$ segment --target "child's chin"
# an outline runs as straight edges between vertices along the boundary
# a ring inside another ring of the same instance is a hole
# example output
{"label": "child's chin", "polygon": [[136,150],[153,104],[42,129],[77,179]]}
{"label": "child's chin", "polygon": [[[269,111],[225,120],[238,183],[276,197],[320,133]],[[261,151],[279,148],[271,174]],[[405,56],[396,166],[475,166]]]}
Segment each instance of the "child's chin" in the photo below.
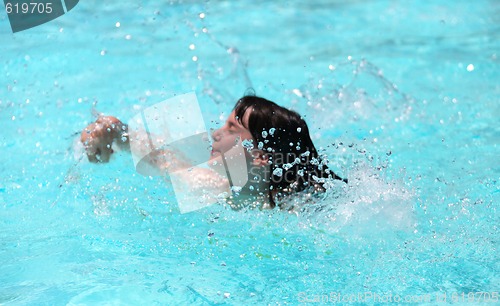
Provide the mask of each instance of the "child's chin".
{"label": "child's chin", "polygon": [[220,160],[221,155],[219,154],[221,153],[215,152],[213,153],[211,153],[209,158],[208,161],[211,162],[218,160]]}

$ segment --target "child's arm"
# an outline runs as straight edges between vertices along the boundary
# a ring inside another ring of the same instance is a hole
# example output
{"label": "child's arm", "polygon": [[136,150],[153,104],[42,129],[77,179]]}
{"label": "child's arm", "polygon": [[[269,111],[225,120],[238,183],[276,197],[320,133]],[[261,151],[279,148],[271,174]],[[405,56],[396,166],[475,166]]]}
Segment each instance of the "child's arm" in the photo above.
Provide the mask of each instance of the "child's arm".
{"label": "child's arm", "polygon": [[[116,118],[111,116],[100,116],[96,122],[90,124],[82,131],[80,139],[84,146],[89,161],[95,163],[108,163],[113,152],[112,146],[114,142],[125,149],[130,150],[129,144],[132,143],[132,154],[137,156],[148,165],[152,166],[154,173],[170,171],[170,176],[176,190],[180,206],[191,206],[201,200],[205,202],[213,202],[221,194],[230,194],[230,186],[227,177],[217,172],[224,172],[215,168],[205,168],[190,164],[181,153],[166,149],[155,149],[152,144],[160,145],[164,142],[161,138],[142,130],[136,131],[129,131],[126,125]],[[143,167],[140,173],[148,175]],[[181,207],[181,210],[191,210],[192,208]],[[218,163],[219,169],[223,163],[220,159]]]}
{"label": "child's arm", "polygon": [[164,170],[168,167],[187,167],[189,166],[182,158],[179,154],[166,150],[156,149],[151,147],[151,140],[154,136],[155,144],[160,144],[163,142],[159,136],[153,135],[144,131],[129,131],[127,126],[114,116],[100,116],[95,122],[90,124],[82,131],[80,140],[84,146],[89,161],[95,163],[106,163],[110,161],[110,156],[114,153],[113,144],[115,144],[121,149],[129,151],[131,142],[133,143],[133,154],[141,157],[146,156],[145,162],[159,169]]}

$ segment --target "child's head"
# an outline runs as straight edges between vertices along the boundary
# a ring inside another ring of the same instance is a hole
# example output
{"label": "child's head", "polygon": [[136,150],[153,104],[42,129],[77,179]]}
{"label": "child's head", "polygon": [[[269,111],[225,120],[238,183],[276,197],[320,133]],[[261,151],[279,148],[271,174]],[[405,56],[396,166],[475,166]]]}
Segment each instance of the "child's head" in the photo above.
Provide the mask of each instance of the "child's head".
{"label": "child's head", "polygon": [[282,107],[271,101],[255,96],[244,96],[236,104],[225,125],[214,133],[213,154],[226,151],[234,144],[237,139],[252,141],[253,145],[252,154],[254,165],[265,167],[270,172],[269,179],[269,192],[271,201],[274,205],[273,196],[283,192],[301,191],[309,187],[321,188],[322,184],[315,179],[320,178],[340,178],[331,172],[319,157],[316,149],[310,137],[308,126],[301,116],[295,112]]}

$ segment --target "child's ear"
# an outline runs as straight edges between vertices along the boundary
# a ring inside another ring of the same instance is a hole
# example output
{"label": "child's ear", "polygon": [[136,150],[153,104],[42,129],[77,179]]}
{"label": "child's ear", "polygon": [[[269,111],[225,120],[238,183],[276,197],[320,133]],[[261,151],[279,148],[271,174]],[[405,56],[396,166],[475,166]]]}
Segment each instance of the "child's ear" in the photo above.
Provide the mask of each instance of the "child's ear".
{"label": "child's ear", "polygon": [[255,150],[255,149],[251,152],[253,160],[252,163],[255,166],[265,166],[269,164],[269,156],[262,150]]}

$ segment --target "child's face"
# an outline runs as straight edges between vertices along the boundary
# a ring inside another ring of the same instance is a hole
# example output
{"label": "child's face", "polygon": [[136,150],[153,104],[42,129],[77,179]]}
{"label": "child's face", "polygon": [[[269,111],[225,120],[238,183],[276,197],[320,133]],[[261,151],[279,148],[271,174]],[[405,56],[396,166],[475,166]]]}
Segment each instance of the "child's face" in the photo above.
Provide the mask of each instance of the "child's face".
{"label": "child's face", "polygon": [[[249,130],[242,125],[235,117],[235,112],[233,111],[228,117],[224,125],[212,133],[213,142],[212,147],[211,157],[214,158],[228,151],[234,147],[238,142],[242,142],[246,140],[253,142],[253,138]],[[242,122],[246,125],[248,125],[249,112],[247,110],[242,118]]]}

